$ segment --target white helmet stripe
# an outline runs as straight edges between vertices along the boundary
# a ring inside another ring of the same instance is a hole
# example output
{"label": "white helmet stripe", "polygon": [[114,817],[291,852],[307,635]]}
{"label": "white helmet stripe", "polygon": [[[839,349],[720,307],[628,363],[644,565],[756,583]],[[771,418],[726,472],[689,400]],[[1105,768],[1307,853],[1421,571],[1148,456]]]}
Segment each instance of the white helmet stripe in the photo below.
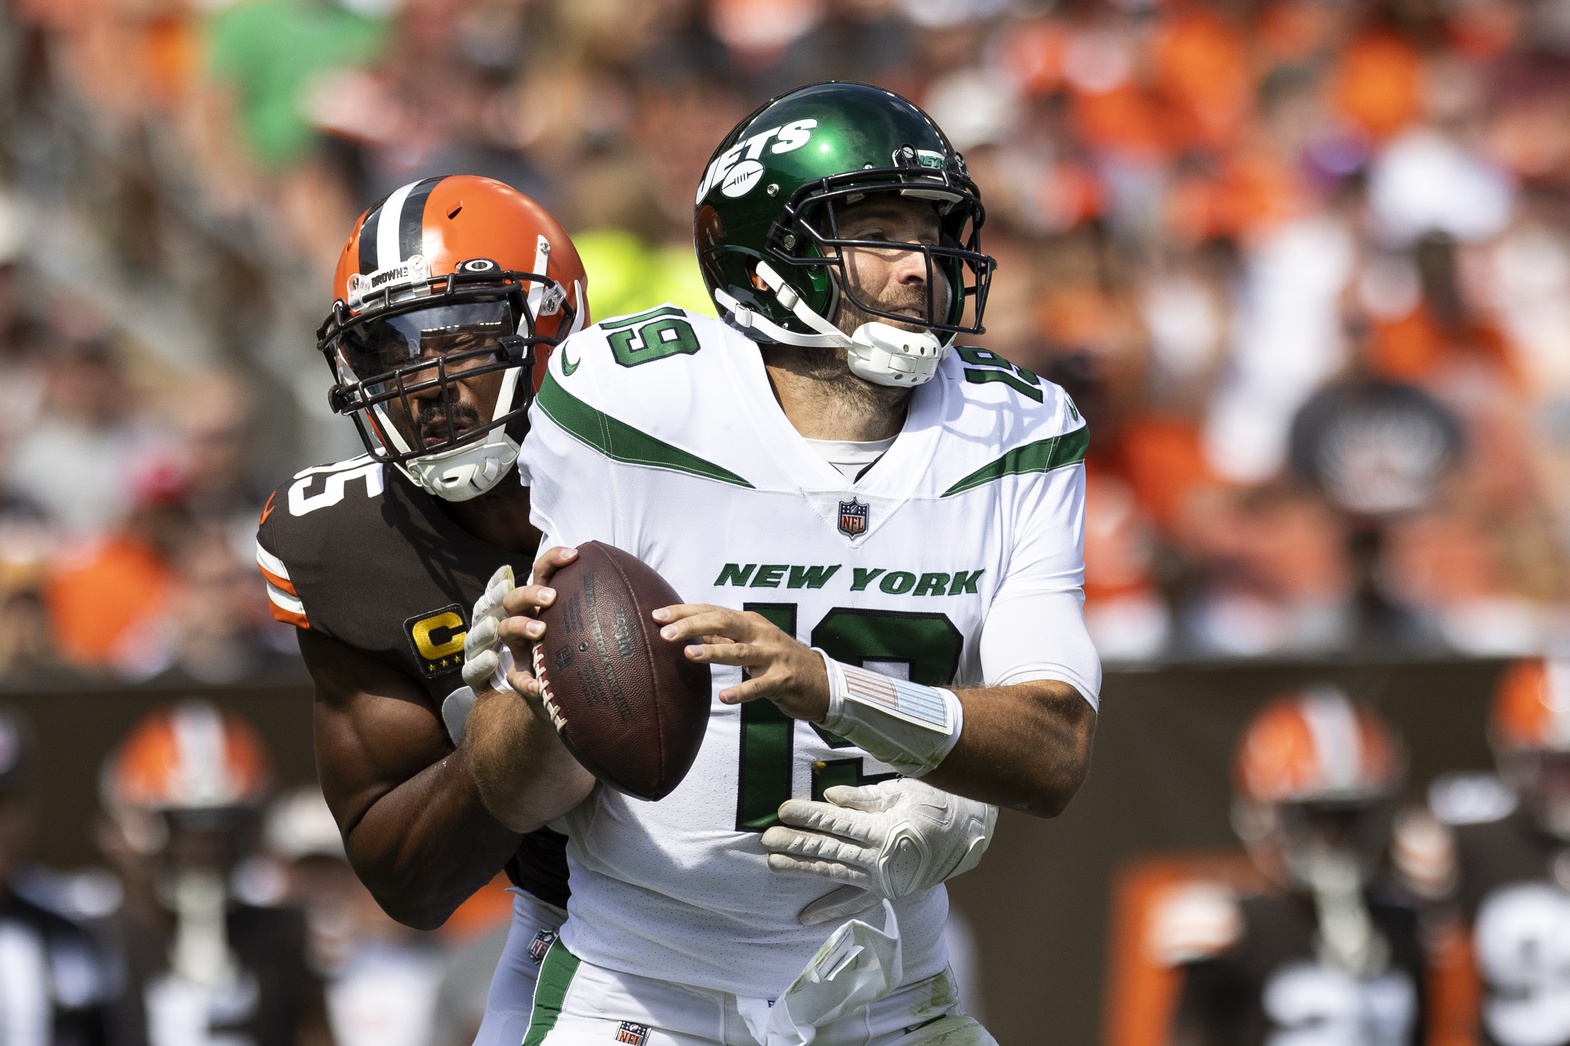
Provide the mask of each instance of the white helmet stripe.
{"label": "white helmet stripe", "polygon": [[403,207],[411,193],[421,182],[414,182],[403,186],[393,192],[383,204],[376,231],[377,247],[377,266],[379,271],[394,267],[403,261],[400,250]]}
{"label": "white helmet stripe", "polygon": [[576,333],[584,328],[588,317],[585,305],[583,286],[582,281],[575,280],[573,284],[575,303],[575,309],[573,322],[571,328],[566,334],[570,335]]}
{"label": "white helmet stripe", "polygon": [[1362,754],[1357,719],[1351,704],[1343,694],[1331,687],[1316,687],[1308,693],[1303,704],[1304,717],[1313,739],[1319,765],[1325,776],[1323,787],[1330,791],[1356,790],[1361,784]]}
{"label": "white helmet stripe", "polygon": [[1557,749],[1570,749],[1570,662],[1549,659],[1545,664],[1543,700],[1550,713],[1549,742]]}
{"label": "white helmet stripe", "polygon": [[178,778],[176,793],[188,797],[191,806],[206,806],[221,805],[232,796],[234,789],[227,778],[225,739],[222,718],[215,708],[202,702],[189,702],[180,706],[172,720],[172,727],[178,752],[178,765],[173,771]]}

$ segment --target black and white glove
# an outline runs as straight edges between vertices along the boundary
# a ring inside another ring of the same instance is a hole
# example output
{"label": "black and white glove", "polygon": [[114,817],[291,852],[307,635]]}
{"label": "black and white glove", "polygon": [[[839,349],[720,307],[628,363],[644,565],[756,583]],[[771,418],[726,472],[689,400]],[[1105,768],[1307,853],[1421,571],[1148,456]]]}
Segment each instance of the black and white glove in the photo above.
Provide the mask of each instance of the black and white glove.
{"label": "black and white glove", "polygon": [[828,788],[823,802],[791,799],[778,808],[783,825],[770,828],[761,836],[771,869],[782,874],[815,876],[843,884],[805,907],[797,918],[808,925],[850,916],[877,904],[884,898],[898,898],[929,888],[977,866],[989,843],[997,817],[997,807],[947,793],[914,779],[898,778],[871,785]]}
{"label": "black and white glove", "polygon": [[516,586],[512,566],[502,565],[490,578],[484,591],[474,604],[470,625],[464,643],[464,664],[461,671],[465,683],[477,693],[487,690],[510,690],[505,674],[512,662],[511,653],[500,640],[498,626],[505,616],[501,600]]}

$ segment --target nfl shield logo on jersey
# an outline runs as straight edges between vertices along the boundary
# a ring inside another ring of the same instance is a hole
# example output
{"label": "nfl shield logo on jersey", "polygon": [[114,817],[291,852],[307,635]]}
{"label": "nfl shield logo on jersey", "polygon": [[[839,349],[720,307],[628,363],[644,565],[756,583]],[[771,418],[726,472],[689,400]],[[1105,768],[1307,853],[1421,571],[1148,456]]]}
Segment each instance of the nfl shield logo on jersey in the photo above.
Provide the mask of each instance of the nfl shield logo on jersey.
{"label": "nfl shield logo on jersey", "polygon": [[838,528],[843,534],[854,538],[866,532],[868,524],[868,518],[869,506],[854,498],[849,501],[839,501],[839,521]]}
{"label": "nfl shield logo on jersey", "polygon": [[558,935],[556,931],[548,928],[543,928],[538,931],[530,945],[528,952],[529,958],[536,964],[542,963],[546,954],[557,939]]}
{"label": "nfl shield logo on jersey", "polygon": [[622,1021],[619,1026],[615,1039],[617,1043],[631,1044],[631,1046],[644,1046],[648,1036],[649,1028],[643,1025]]}

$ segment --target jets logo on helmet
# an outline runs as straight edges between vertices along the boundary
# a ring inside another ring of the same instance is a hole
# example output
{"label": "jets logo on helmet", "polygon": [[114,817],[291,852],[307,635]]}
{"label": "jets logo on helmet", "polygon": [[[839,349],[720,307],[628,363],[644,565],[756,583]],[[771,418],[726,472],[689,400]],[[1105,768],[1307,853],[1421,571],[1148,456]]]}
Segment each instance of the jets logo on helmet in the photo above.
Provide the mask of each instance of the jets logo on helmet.
{"label": "jets logo on helmet", "polygon": [[[979,334],[994,261],[979,250],[984,209],[962,159],[928,115],[897,94],[865,84],[830,82],[799,88],[769,102],[737,125],[716,150],[698,187],[694,236],[705,281],[722,315],[756,340],[797,346],[846,350],[851,371],[870,382],[894,386],[919,384],[930,379],[957,334]],[[925,319],[885,309],[856,295],[847,278],[843,252],[856,249],[919,251],[927,267],[928,302]],[[938,217],[939,242],[930,244],[848,239],[840,234],[837,218],[847,206],[883,193],[930,203]],[[873,318],[848,334],[835,326],[836,314],[846,303]]]}
{"label": "jets logo on helmet", "polygon": [[[426,491],[456,502],[472,498],[494,487],[512,467],[548,352],[559,340],[587,324],[586,277],[574,247],[562,228],[531,199],[499,182],[469,175],[423,179],[401,187],[360,217],[342,253],[334,280],[334,309],[318,333],[318,344],[336,375],[329,399],[334,410],[352,417],[371,456],[396,466]],[[487,418],[473,402],[494,395]],[[461,394],[464,384],[484,393]]]}
{"label": "jets logo on helmet", "polygon": [[767,145],[770,154],[778,155],[799,149],[810,141],[812,129],[818,125],[817,119],[803,119],[789,124],[768,128],[749,136],[717,156],[711,161],[698,187],[697,204],[719,181],[723,195],[733,198],[742,196],[758,183],[765,168],[759,158]]}

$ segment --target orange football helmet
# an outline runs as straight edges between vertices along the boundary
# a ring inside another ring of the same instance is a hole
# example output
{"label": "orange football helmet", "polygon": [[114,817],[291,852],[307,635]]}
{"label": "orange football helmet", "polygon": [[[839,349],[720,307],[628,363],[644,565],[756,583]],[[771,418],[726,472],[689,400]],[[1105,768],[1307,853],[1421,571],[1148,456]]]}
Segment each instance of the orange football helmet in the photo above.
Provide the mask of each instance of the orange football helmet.
{"label": "orange football helmet", "polygon": [[1394,803],[1405,768],[1400,742],[1375,712],[1331,686],[1320,684],[1273,699],[1249,721],[1238,745],[1235,764],[1234,826],[1263,871],[1288,886],[1311,887],[1329,859],[1351,858],[1364,882],[1374,874],[1387,846]]}
{"label": "orange football helmet", "polygon": [[[559,340],[588,324],[585,270],[568,235],[536,202],[501,182],[473,175],[426,178],[402,187],[359,216],[333,276],[333,310],[318,332],[318,344],[336,375],[329,399],[334,412],[351,415],[371,456],[398,466],[421,488],[451,501],[468,500],[492,488],[514,464],[530,403],[544,376],[546,355]],[[458,383],[497,386],[488,420],[456,390]]]}
{"label": "orange football helmet", "polygon": [[1355,703],[1334,687],[1319,685],[1271,701],[1250,720],[1238,748],[1235,765],[1237,790],[1243,796],[1255,802],[1301,802],[1356,801],[1389,796],[1398,785],[1401,771],[1400,749],[1388,728],[1371,709]]}
{"label": "orange football helmet", "polygon": [[1500,777],[1520,793],[1542,826],[1553,835],[1570,840],[1570,662],[1534,658],[1516,663],[1502,676],[1494,691],[1489,722],[1489,735]]}
{"label": "orange football helmet", "polygon": [[1494,692],[1490,717],[1490,739],[1496,749],[1570,752],[1570,663],[1532,659],[1516,663],[1501,678]]}
{"label": "orange football helmet", "polygon": [[250,725],[233,713],[223,712],[204,701],[194,700],[146,716],[105,761],[100,784],[104,806],[111,810],[127,809],[157,813],[258,807],[268,795],[273,775],[270,762],[259,736]]}

